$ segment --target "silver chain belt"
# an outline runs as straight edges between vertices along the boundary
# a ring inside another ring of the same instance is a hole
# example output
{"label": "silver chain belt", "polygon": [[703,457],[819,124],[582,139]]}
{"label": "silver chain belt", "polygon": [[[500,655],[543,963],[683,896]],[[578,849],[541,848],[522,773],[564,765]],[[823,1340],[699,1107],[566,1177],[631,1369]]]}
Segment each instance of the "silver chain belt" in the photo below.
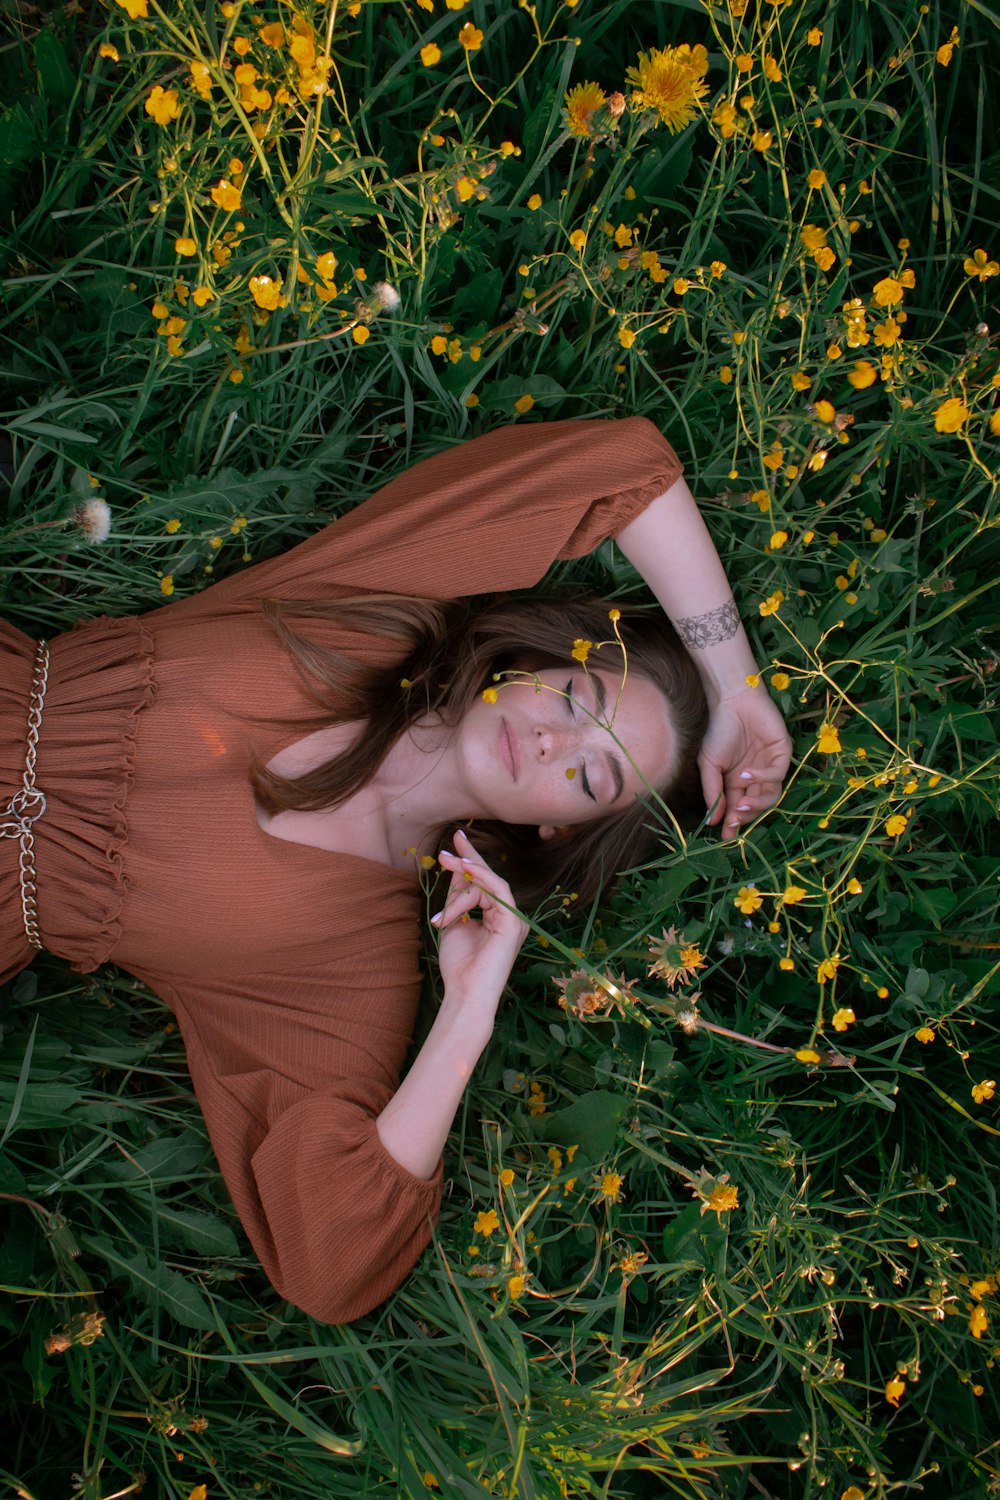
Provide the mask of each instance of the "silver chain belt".
{"label": "silver chain belt", "polygon": [[4,812],[6,821],[0,822],[0,838],[17,837],[21,841],[19,867],[23,917],[28,942],[37,949],[43,949],[37,923],[37,893],[33,830],[33,824],[45,812],[46,798],[35,782],[37,747],[48,677],[49,657],[48,642],[41,640],[37,648],[28,715],[27,750],[21,788],[12,796]]}

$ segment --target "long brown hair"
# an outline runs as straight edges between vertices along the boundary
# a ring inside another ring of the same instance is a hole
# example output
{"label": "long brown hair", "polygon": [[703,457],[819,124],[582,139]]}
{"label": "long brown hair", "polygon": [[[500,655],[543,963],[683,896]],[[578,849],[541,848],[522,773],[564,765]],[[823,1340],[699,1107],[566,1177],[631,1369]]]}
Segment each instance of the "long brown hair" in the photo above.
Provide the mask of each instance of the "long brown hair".
{"label": "long brown hair", "polygon": [[[610,636],[609,609],[620,610],[618,628],[627,655],[628,671],[653,681],[667,699],[677,743],[676,762],[664,783],[654,788],[679,824],[690,827],[704,813],[696,759],[707,721],[707,706],[698,672],[666,617],[657,609],[612,604],[603,599],[505,595],[493,601],[439,601],[395,595],[365,596],[334,601],[264,602],[264,610],[308,684],[312,698],[331,721],[366,720],[366,732],[331,760],[298,777],[285,777],[254,761],[250,776],[258,800],[267,812],[334,809],[368,784],[392,745],[409,726],[429,713],[455,724],[495,677],[530,660],[532,671],[557,666],[579,667],[570,656],[575,639],[597,641]],[[654,852],[669,819],[656,831],[654,810],[643,799],[628,810],[575,826],[570,833],[542,841],[536,827],[477,820],[473,834],[478,849],[509,882],[520,907],[530,911],[555,896],[589,904],[623,872]],[[308,640],[288,623],[291,616],[332,620],[389,646],[392,666],[381,668]],[[437,848],[455,832],[450,825],[439,831]]]}

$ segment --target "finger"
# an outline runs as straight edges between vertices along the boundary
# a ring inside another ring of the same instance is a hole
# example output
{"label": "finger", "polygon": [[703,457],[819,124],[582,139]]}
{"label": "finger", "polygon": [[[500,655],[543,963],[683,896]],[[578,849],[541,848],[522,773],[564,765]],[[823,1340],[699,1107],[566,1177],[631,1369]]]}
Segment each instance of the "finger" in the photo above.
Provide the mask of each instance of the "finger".
{"label": "finger", "polygon": [[717,765],[699,757],[699,767],[704,798],[706,806],[710,811],[707,820],[709,826],[717,825],[723,818],[725,811],[725,800],[722,774]]}

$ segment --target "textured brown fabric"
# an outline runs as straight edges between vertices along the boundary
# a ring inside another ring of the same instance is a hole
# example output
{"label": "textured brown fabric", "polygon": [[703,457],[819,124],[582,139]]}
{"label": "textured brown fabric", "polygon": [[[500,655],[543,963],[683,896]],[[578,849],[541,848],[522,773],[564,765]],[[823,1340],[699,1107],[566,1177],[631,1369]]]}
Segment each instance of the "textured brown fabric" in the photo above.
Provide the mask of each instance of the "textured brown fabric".
{"label": "textured brown fabric", "polygon": [[[554,560],[584,555],[628,523],[682,472],[673,450],[647,421],[635,418],[501,429],[421,462],[349,514],[285,554],[140,618],[90,621],[54,638],[37,777],[49,803],[36,828],[40,930],[47,948],[84,973],[109,959],[142,979],[173,1008],[182,1030],[195,1088],[233,1201],[269,1279],[283,1295],[323,1321],[348,1322],[380,1303],[400,1284],[428,1242],[440,1200],[440,1178],[416,1179],[383,1150],[374,1121],[397,1087],[419,996],[419,884],[415,876],[360,858],[272,838],[258,826],[247,769],[251,745],[265,761],[308,731],[277,722],[314,711],[301,680],[259,610],[260,598],[310,599],[382,591],[445,598],[533,586]],[[21,781],[34,642],[0,622],[0,806]],[[33,957],[21,924],[16,840],[0,840],[0,980],[10,978]],[[399,648],[311,620],[309,634],[387,665]]]}

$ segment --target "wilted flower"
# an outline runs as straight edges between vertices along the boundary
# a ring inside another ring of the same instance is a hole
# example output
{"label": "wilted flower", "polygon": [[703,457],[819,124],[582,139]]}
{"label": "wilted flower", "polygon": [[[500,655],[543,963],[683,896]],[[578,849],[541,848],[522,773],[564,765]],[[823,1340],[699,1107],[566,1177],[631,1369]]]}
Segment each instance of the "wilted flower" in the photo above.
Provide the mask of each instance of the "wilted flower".
{"label": "wilted flower", "polygon": [[102,543],[109,537],[112,527],[112,518],[110,508],[104,499],[93,496],[75,509],[73,519],[88,543],[97,544]]}
{"label": "wilted flower", "polygon": [[687,942],[683,933],[672,926],[664,931],[660,938],[648,937],[647,942],[654,961],[650,964],[648,972],[651,977],[662,977],[666,982],[671,991],[677,983],[684,983],[698,970],[705,967],[705,959],[698,946]]}

